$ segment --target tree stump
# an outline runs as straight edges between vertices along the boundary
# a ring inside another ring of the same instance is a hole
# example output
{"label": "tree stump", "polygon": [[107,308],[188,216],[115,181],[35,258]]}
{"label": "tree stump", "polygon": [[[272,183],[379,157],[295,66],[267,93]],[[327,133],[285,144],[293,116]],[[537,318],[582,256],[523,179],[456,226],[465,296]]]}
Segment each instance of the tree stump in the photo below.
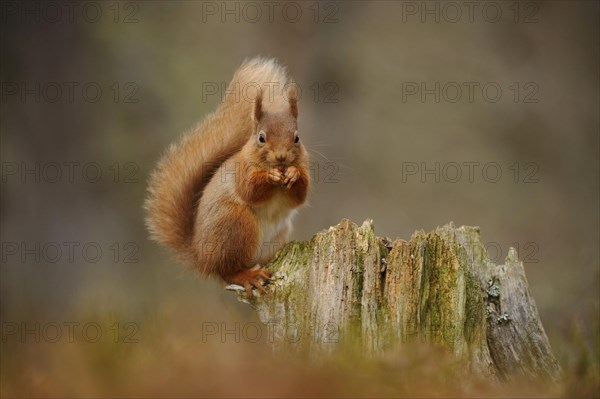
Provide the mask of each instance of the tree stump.
{"label": "tree stump", "polygon": [[262,322],[268,324],[274,349],[291,350],[318,356],[330,354],[343,347],[353,346],[363,356],[378,357],[400,345],[409,345],[418,340],[441,346],[450,352],[462,370],[470,374],[494,380],[509,380],[516,376],[531,379],[559,380],[561,368],[553,355],[533,298],[529,293],[523,265],[514,249],[510,249],[504,265],[496,265],[490,261],[480,237],[479,228],[464,226],[457,228],[451,223],[428,233],[419,230],[407,241],[400,239],[393,241],[375,235],[373,221],[367,220],[360,227],[348,220],[343,220],[338,225],[318,233],[308,242],[291,242],[281,249],[268,267],[273,273],[273,281],[269,284],[267,294],[248,300],[240,292],[239,299],[253,306]]}

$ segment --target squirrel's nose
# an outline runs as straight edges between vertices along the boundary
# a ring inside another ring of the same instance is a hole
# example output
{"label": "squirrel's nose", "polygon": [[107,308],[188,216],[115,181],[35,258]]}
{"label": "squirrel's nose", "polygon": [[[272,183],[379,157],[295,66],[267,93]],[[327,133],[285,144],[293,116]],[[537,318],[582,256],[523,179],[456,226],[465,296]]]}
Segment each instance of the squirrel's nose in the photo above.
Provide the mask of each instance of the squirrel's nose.
{"label": "squirrel's nose", "polygon": [[280,153],[276,155],[276,160],[280,162],[284,162],[286,159],[286,154],[284,153]]}

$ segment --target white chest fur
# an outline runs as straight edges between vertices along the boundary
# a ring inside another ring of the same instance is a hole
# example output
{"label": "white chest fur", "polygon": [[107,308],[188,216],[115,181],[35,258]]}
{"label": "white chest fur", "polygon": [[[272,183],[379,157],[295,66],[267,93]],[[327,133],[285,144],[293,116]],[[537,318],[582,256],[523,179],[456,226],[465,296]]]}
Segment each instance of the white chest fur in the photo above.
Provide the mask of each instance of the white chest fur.
{"label": "white chest fur", "polygon": [[255,212],[259,221],[259,246],[268,246],[273,244],[284,245],[278,237],[281,233],[287,230],[291,227],[291,220],[295,212],[291,207],[287,199],[283,193],[277,193],[270,201],[255,208]]}

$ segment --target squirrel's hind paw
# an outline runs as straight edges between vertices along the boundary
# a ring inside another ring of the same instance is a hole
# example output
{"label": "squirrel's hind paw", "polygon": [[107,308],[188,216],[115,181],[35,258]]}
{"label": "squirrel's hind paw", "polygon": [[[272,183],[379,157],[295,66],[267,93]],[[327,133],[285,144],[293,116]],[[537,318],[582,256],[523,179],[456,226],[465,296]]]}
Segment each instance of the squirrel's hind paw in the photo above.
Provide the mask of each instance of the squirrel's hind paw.
{"label": "squirrel's hind paw", "polygon": [[271,271],[261,268],[258,264],[251,268],[244,270],[233,275],[227,279],[227,282],[241,286],[243,286],[249,299],[253,297],[253,288],[256,288],[261,294],[265,293],[262,280],[266,283],[271,277]]}

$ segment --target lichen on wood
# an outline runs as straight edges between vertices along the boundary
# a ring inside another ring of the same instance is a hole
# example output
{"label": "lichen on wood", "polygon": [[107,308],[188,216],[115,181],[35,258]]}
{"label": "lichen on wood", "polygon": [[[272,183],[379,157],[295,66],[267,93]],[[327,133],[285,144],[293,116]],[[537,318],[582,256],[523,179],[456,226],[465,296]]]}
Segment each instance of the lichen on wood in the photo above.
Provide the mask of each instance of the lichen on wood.
{"label": "lichen on wood", "polygon": [[457,228],[451,223],[428,233],[419,230],[407,241],[400,239],[393,241],[375,235],[373,222],[369,219],[360,226],[343,219],[338,225],[318,233],[310,241],[290,243],[280,250],[274,260],[267,267],[274,272],[267,294],[248,300],[240,293],[239,298],[255,308],[261,321],[269,325],[273,347],[321,356],[350,346],[365,356],[378,357],[396,347],[423,341],[446,348],[466,373],[496,380],[506,380],[515,377],[540,378],[557,381],[561,374],[561,369],[552,353],[533,299],[529,292],[522,262],[518,260],[516,251],[511,248],[503,266],[491,262],[481,241],[479,228],[463,226]]}

